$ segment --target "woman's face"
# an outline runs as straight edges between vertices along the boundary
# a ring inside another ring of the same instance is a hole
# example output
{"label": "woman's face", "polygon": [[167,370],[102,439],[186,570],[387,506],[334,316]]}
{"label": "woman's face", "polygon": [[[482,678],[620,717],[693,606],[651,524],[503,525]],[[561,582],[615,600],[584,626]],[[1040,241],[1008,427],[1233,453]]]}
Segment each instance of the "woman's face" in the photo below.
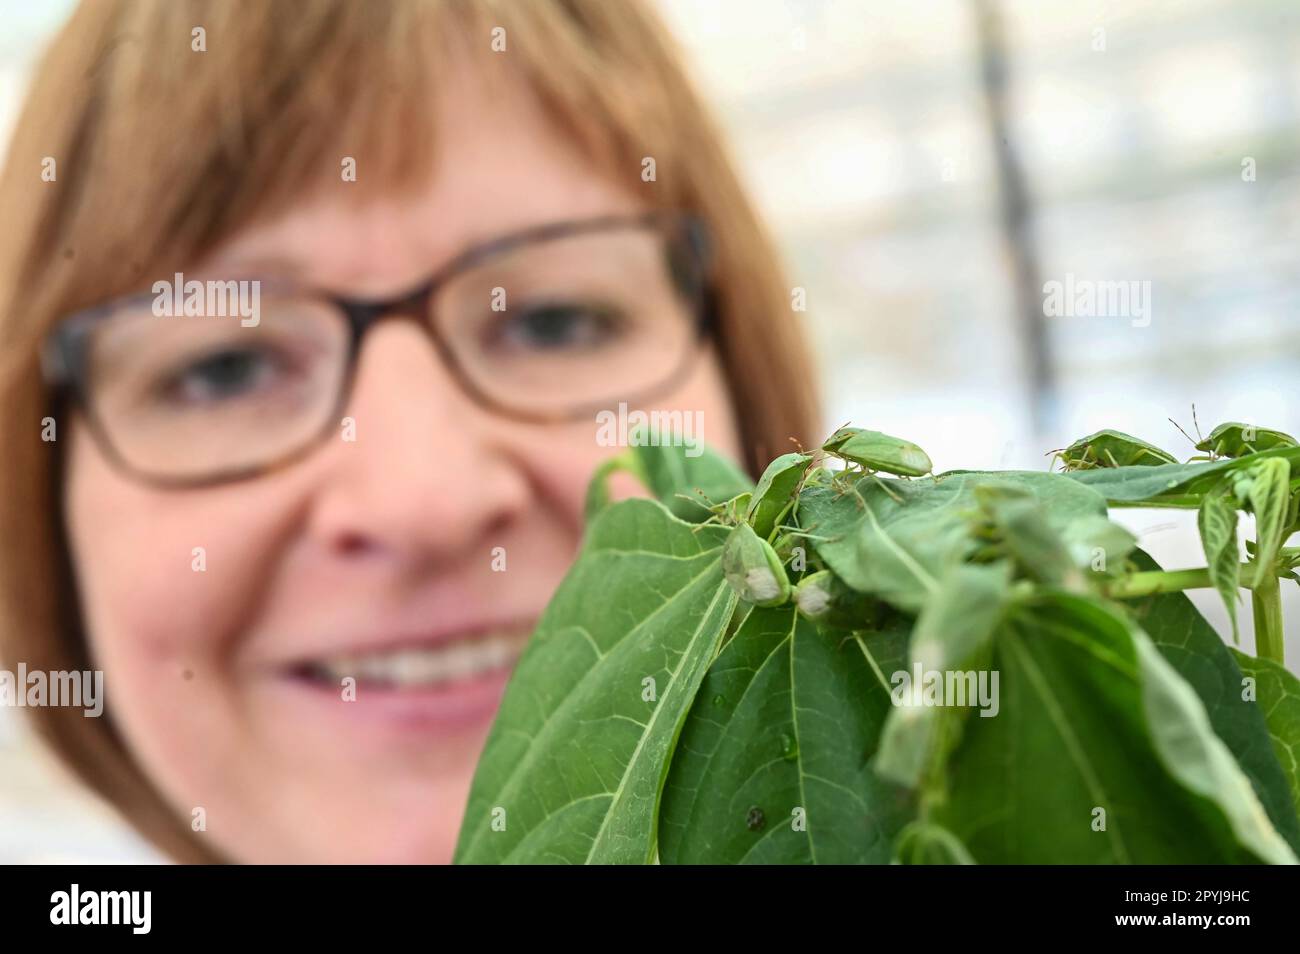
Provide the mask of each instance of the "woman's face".
{"label": "woman's face", "polygon": [[[427,337],[411,322],[391,321],[372,328],[362,351],[347,415],[356,421],[355,441],[330,438],[297,463],[253,480],[190,490],[160,490],[133,481],[111,468],[79,422],[74,423],[65,491],[68,532],[93,657],[106,676],[109,711],[139,761],[185,822],[200,817],[214,849],[242,862],[445,862],[451,858],[474,768],[518,648],[571,562],[579,545],[585,484],[599,460],[618,450],[598,445],[596,421],[536,426],[503,419],[473,403],[450,377]],[[362,207],[345,202],[347,183],[278,219],[239,233],[207,265],[272,275],[289,266],[302,280],[344,295],[383,298],[408,289],[467,246],[536,224],[640,210],[628,192],[596,171],[524,95],[489,99],[465,82],[437,103],[441,144],[435,178],[420,194]],[[739,457],[736,429],[717,361],[708,353],[682,385],[651,406],[702,412],[706,442]],[[303,678],[304,663],[357,671],[355,702],[337,685]],[[393,672],[426,683],[393,689]],[[195,569],[196,547],[204,550],[205,569]]]}

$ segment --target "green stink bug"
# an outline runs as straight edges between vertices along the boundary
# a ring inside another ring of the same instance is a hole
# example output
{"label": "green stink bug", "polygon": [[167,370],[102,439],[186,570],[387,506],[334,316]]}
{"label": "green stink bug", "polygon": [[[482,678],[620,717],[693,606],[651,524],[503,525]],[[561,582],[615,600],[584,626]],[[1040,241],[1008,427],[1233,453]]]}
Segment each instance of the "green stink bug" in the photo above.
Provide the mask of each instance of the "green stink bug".
{"label": "green stink bug", "polygon": [[1279,431],[1236,422],[1229,422],[1216,426],[1208,436],[1195,445],[1196,449],[1207,452],[1211,461],[1220,458],[1236,458],[1273,448],[1298,446],[1294,437]]}
{"label": "green stink bug", "polygon": [[1109,467],[1140,466],[1154,466],[1179,463],[1172,455],[1154,445],[1125,433],[1109,429],[1104,429],[1076,441],[1067,447],[1048,452],[1057,460],[1061,460],[1064,471]]}
{"label": "green stink bug", "polygon": [[804,477],[813,461],[813,455],[802,453],[789,453],[776,458],[766,469],[760,479],[747,507],[745,517],[760,537],[769,538],[781,517],[796,505],[798,492]]}
{"label": "green stink bug", "polygon": [[1201,436],[1195,405],[1192,410],[1194,428],[1197,435],[1195,441],[1173,418],[1168,419],[1198,450],[1205,452],[1206,456],[1194,456],[1188,461],[1207,460],[1212,461],[1222,458],[1237,458],[1251,454],[1276,448],[1298,446],[1295,438],[1281,431],[1238,422],[1226,422],[1215,427],[1207,438]]}
{"label": "green stink bug", "polygon": [[721,559],[724,576],[731,587],[742,599],[761,607],[776,606],[786,602],[790,595],[790,584],[785,570],[771,545],[755,533],[747,523],[741,523],[732,530],[724,545]]}
{"label": "green stink bug", "polygon": [[707,508],[712,515],[703,524],[720,523],[726,525],[734,525],[742,522],[749,507],[752,496],[748,491],[720,503],[710,504]]}
{"label": "green stink bug", "polygon": [[836,431],[822,446],[823,450],[870,471],[908,477],[922,477],[932,473],[933,466],[929,456],[917,444],[876,431],[853,427],[843,427]]}

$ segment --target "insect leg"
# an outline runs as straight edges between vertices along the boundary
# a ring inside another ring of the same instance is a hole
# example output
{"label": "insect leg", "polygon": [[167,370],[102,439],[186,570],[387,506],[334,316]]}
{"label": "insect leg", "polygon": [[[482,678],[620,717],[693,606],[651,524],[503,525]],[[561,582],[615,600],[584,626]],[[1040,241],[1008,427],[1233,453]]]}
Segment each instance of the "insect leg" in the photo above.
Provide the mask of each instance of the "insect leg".
{"label": "insect leg", "polygon": [[898,504],[903,504],[903,499],[889,489],[889,487],[881,480],[877,474],[873,473],[870,475],[877,485]]}

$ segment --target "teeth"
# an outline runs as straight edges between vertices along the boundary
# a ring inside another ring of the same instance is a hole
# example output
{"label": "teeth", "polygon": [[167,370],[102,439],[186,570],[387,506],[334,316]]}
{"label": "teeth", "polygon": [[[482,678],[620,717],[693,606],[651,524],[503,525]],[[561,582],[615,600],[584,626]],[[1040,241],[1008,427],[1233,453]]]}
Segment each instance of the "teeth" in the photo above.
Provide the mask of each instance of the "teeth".
{"label": "teeth", "polygon": [[355,678],[361,683],[380,683],[396,687],[427,686],[469,678],[511,665],[518,657],[529,636],[528,632],[500,631],[467,641],[460,641],[434,648],[404,649],[353,656],[332,657],[313,664],[310,668],[314,676],[336,683],[347,676]]}

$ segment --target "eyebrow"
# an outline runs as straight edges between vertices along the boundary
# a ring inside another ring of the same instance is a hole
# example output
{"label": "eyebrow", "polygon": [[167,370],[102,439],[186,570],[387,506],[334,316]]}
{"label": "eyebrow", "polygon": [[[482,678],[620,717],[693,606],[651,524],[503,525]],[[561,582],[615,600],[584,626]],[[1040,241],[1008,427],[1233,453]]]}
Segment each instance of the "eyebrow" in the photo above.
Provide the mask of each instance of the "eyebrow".
{"label": "eyebrow", "polygon": [[[518,225],[512,229],[483,231],[480,226],[474,229],[453,247],[453,252],[427,274],[436,275],[475,256],[543,236],[553,231],[562,232],[575,225],[591,224],[607,220],[634,220],[652,215],[653,211],[640,209],[635,211],[610,211],[580,219],[556,218]],[[218,262],[204,265],[194,272],[199,275],[216,273],[227,278],[240,277],[250,279],[268,278],[292,284],[309,284],[319,289],[339,293],[339,289],[330,287],[327,283],[310,283],[306,281],[306,270],[298,259],[273,252],[266,252],[245,259],[235,254],[228,265]]]}

